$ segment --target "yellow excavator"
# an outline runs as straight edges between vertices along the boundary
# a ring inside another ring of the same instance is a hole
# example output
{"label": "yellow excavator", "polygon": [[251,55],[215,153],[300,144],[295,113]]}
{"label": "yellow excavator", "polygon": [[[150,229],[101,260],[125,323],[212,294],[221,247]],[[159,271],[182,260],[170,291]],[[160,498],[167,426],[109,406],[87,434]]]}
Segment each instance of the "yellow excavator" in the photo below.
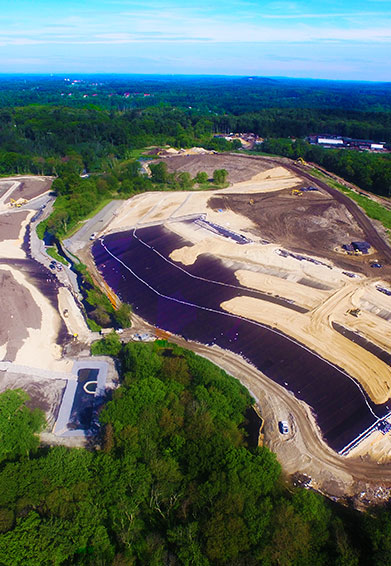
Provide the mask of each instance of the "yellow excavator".
{"label": "yellow excavator", "polygon": [[306,161],[301,157],[299,157],[296,161],[297,164],[302,165],[307,165]]}
{"label": "yellow excavator", "polygon": [[291,195],[296,196],[302,196],[303,192],[297,189],[293,189],[291,192]]}
{"label": "yellow excavator", "polygon": [[12,198],[10,198],[10,206],[13,207],[20,208],[22,205],[27,204],[28,201],[25,199],[20,199],[16,200]]}

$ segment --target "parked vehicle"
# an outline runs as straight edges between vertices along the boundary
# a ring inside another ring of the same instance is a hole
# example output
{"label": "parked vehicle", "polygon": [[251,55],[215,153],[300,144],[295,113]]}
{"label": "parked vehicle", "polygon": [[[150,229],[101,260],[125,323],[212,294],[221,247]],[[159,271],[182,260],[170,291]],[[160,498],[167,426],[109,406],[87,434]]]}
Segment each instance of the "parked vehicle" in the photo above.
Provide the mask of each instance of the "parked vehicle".
{"label": "parked vehicle", "polygon": [[279,421],[278,425],[281,434],[285,435],[289,433],[289,426],[287,421]]}

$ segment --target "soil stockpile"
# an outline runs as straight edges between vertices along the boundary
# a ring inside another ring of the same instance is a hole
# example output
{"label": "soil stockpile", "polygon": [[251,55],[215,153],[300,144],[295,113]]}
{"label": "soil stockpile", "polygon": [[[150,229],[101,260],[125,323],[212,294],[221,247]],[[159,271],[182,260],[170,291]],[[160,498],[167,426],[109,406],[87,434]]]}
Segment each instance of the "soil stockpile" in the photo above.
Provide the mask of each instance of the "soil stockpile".
{"label": "soil stockpile", "polygon": [[[373,254],[360,256],[343,254],[341,248],[342,244],[349,244],[353,241],[364,241],[366,236],[346,207],[321,191],[305,192],[300,196],[292,195],[290,189],[263,194],[252,194],[251,198],[245,194],[215,195],[208,200],[208,206],[213,210],[229,210],[248,218],[257,227],[250,230],[254,234],[271,242],[294,251],[331,259],[335,264],[347,269],[356,269],[370,276],[374,276],[374,269],[369,267],[375,256]],[[386,266],[381,274],[391,275],[391,269]]]}
{"label": "soil stockpile", "polygon": [[236,154],[203,154],[199,155],[180,155],[168,157],[163,160],[167,165],[169,172],[180,172],[185,171],[190,173],[194,177],[198,172],[205,171],[211,178],[215,169],[225,169],[228,173],[228,182],[233,183],[240,182],[248,180],[260,173],[273,168],[276,165],[267,161],[250,158]]}

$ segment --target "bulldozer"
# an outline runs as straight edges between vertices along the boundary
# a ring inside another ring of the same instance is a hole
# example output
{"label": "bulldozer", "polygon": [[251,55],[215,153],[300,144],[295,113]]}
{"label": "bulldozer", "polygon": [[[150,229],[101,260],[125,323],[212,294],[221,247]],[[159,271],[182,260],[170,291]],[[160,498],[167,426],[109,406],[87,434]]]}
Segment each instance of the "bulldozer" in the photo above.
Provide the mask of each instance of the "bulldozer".
{"label": "bulldozer", "polygon": [[349,314],[357,318],[358,317],[360,316],[361,312],[359,308],[352,308],[347,311],[347,314]]}

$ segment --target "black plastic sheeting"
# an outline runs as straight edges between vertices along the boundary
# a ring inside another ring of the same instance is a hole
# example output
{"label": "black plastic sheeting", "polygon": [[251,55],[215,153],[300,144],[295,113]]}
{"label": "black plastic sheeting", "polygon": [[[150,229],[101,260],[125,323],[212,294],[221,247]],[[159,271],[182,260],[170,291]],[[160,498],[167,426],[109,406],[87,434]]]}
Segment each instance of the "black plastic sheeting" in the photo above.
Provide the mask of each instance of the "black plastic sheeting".
{"label": "black plastic sheeting", "polygon": [[[291,339],[268,328],[234,316],[228,316],[219,306],[222,302],[241,295],[260,296],[242,288],[235,288],[193,278],[190,274],[232,285],[239,286],[232,270],[225,267],[220,260],[208,255],[201,255],[193,265],[185,267],[181,264],[169,264],[157,251],[167,259],[171,251],[189,243],[160,226],[137,230],[137,237],[130,231],[109,235],[102,241],[110,253],[105,249],[100,241],[94,242],[93,253],[96,264],[107,282],[122,299],[133,305],[135,312],[151,323],[163,329],[204,344],[215,344],[239,354],[251,362],[266,375],[312,407],[325,440],[334,450],[339,451],[382,416],[388,413],[387,405],[374,405],[352,378]],[[212,309],[213,312],[185,304],[186,302]],[[150,250],[138,238],[154,248]],[[112,257],[111,253],[123,263]]]}
{"label": "black plastic sheeting", "polygon": [[96,381],[99,371],[98,369],[85,368],[78,371],[78,381],[70,416],[68,427],[78,429],[88,430],[90,428],[95,406],[95,395],[86,393],[84,389],[85,382]]}

